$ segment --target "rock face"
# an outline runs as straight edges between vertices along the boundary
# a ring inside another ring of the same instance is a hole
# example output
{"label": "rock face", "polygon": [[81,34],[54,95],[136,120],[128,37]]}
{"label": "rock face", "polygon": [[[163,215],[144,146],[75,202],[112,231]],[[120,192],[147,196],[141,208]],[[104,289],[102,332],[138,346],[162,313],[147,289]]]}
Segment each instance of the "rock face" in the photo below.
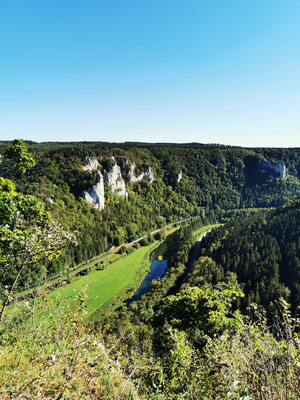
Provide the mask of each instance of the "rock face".
{"label": "rock face", "polygon": [[90,188],[82,193],[82,197],[90,204],[91,204],[96,208],[100,210],[104,209],[105,202],[104,191],[104,180],[103,176],[100,171],[96,171],[96,175],[98,179],[98,183],[91,188]]}
{"label": "rock face", "polygon": [[149,181],[151,184],[154,180],[154,174],[151,167],[149,166],[147,171],[142,172],[140,175],[136,176],[135,177],[136,164],[134,163],[132,163],[129,168],[127,175],[127,178],[131,184],[132,183],[139,182],[144,179]]}
{"label": "rock face", "polygon": [[142,174],[144,174],[142,179],[145,179],[148,180],[151,184],[154,180],[154,174],[152,168],[149,166],[147,171]]}
{"label": "rock face", "polygon": [[284,179],[287,179],[288,175],[288,173],[284,162],[280,161],[279,162],[275,162],[272,160],[267,161],[262,158],[258,158],[258,163],[260,167],[260,173],[267,173],[271,172],[270,177],[274,179],[275,178],[272,172],[276,174],[275,175],[280,177]]}
{"label": "rock face", "polygon": [[[154,180],[154,174],[152,168],[149,166],[147,170],[143,172],[138,176],[135,176],[136,164],[132,162],[124,157],[119,157],[117,162],[113,156],[111,160],[115,163],[109,171],[104,170],[103,175],[100,170],[98,161],[96,158],[88,157],[86,159],[86,163],[83,167],[83,171],[93,172],[95,171],[97,179],[97,183],[92,187],[88,189],[81,194],[84,199],[90,204],[91,204],[96,208],[102,210],[105,204],[104,182],[107,182],[112,191],[117,193],[119,196],[128,197],[128,193],[126,189],[125,179],[132,183],[139,182],[144,179],[149,181],[151,184]],[[122,167],[122,168],[117,164],[119,163]]]}
{"label": "rock face", "polygon": [[98,162],[96,158],[86,157],[86,165],[83,166],[83,170],[91,172],[94,171],[96,171],[98,168],[99,163]]}
{"label": "rock face", "polygon": [[127,179],[128,179],[130,183],[134,183],[138,181],[139,178],[135,176],[135,173],[136,165],[134,162],[129,168],[127,175]]}
{"label": "rock face", "polygon": [[178,172],[177,183],[181,183],[180,182],[183,176],[182,170],[180,170],[179,174]]}
{"label": "rock face", "polygon": [[125,183],[125,182],[122,176],[121,169],[116,163],[108,173],[105,169],[104,174],[104,179],[109,185],[112,191],[113,192],[118,191],[119,196],[129,197],[128,196],[128,194],[126,190]]}

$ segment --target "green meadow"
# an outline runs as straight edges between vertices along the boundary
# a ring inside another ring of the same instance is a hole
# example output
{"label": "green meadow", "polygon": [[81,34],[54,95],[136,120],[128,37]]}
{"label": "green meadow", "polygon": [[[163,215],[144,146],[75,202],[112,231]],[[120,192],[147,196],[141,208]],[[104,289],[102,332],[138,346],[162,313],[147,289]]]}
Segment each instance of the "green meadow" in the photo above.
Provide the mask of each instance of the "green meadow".
{"label": "green meadow", "polygon": [[87,287],[88,303],[88,317],[94,316],[91,318],[95,320],[95,316],[103,314],[113,308],[115,308],[122,304],[122,301],[134,294],[135,290],[139,287],[141,281],[149,269],[150,265],[149,256],[151,252],[160,242],[155,242],[150,245],[141,247],[134,251],[133,253],[118,259],[114,262],[106,269],[98,271],[93,271],[87,275],[76,280],[62,288],[52,291],[50,295],[53,298],[57,297],[66,301],[70,304],[71,310],[73,307],[73,302],[76,295],[82,288]]}

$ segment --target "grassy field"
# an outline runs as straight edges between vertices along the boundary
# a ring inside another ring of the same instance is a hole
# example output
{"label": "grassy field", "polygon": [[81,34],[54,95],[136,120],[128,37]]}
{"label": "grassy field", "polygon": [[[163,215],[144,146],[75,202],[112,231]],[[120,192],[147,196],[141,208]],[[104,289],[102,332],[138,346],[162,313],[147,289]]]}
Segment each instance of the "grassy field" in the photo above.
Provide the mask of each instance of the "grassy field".
{"label": "grassy field", "polygon": [[[106,313],[122,305],[125,300],[133,296],[150,267],[149,255],[159,244],[158,240],[148,246],[143,246],[128,255],[113,254],[102,262],[109,263],[107,268],[103,270],[94,270],[85,276],[77,278],[72,282],[61,288],[51,291],[48,296],[53,300],[53,306],[55,309],[57,302],[56,297],[68,303],[73,310],[74,299],[79,292],[83,287],[87,287],[88,301],[88,318],[92,320],[100,319]],[[192,234],[197,240],[204,233],[212,228],[220,226],[220,224],[215,224],[202,227]],[[94,264],[95,260],[85,265]],[[173,228],[168,234],[172,232],[178,228]],[[7,312],[9,312],[12,307],[8,307]]]}
{"label": "grassy field", "polygon": [[113,262],[107,269],[99,271],[93,271],[87,275],[78,279],[64,287],[51,292],[50,296],[53,298],[57,296],[67,301],[72,309],[73,299],[81,288],[88,285],[88,315],[89,317],[98,310],[97,314],[102,314],[106,312],[110,309],[121,305],[123,300],[129,297],[129,291],[132,290],[132,295],[137,288],[150,267],[149,256],[150,253],[160,242],[155,242],[150,245],[141,247],[132,253]]}
{"label": "grassy field", "polygon": [[212,224],[214,225],[209,225],[202,227],[196,231],[193,232],[193,236],[197,239],[206,232],[214,228],[218,227],[223,224]]}

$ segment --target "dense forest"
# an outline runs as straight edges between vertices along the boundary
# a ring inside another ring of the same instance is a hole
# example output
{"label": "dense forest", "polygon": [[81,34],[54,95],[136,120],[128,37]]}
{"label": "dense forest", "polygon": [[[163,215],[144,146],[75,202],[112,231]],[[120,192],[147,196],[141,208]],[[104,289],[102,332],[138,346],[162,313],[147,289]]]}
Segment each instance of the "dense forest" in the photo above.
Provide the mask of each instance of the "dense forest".
{"label": "dense forest", "polygon": [[[27,170],[25,174],[12,170],[11,162],[4,160],[0,166],[1,177],[8,178],[15,182],[17,190],[28,195],[35,195],[45,203],[47,209],[63,226],[69,232],[76,230],[78,234],[78,246],[69,245],[58,260],[53,261],[48,268],[49,274],[56,274],[67,265],[72,266],[103,252],[113,246],[134,240],[152,230],[177,220],[194,216],[204,216],[209,212],[212,220],[226,221],[232,217],[257,208],[277,207],[300,195],[300,157],[298,149],[250,149],[192,144],[188,145],[147,144],[133,143],[40,143],[28,142],[29,148],[36,162],[35,166]],[[95,170],[83,170],[88,159],[97,160],[99,173],[110,172],[114,165],[120,167],[121,174],[114,183],[123,180],[126,187],[126,196],[122,196],[106,180],[103,185],[105,201],[104,209],[99,210],[85,200],[83,194],[97,184],[99,177]],[[135,177],[151,168],[154,180],[144,179],[134,181],[129,179],[129,168],[134,164]],[[0,153],[4,153],[10,143],[0,142]]]}
{"label": "dense forest", "polygon": [[240,217],[213,231],[203,239],[202,255],[193,268],[192,272],[186,280],[189,285],[198,285],[204,282],[216,284],[225,280],[230,277],[236,276],[238,282],[242,285],[245,295],[240,305],[244,309],[253,302],[260,304],[269,309],[274,301],[281,297],[285,299],[292,304],[292,311],[295,313],[300,305],[300,197],[286,205],[275,210],[265,213],[259,213],[250,217]]}

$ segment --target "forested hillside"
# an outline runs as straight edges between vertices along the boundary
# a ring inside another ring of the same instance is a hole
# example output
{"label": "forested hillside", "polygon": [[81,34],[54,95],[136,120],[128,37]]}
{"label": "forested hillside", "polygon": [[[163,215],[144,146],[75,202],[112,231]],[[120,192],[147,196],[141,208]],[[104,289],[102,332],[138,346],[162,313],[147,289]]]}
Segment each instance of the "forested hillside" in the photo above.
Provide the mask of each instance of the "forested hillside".
{"label": "forested hillside", "polygon": [[194,266],[193,272],[189,276],[187,281],[191,286],[207,283],[217,284],[236,275],[238,281],[242,286],[245,293],[245,299],[240,302],[243,309],[252,302],[260,304],[272,311],[269,304],[281,296],[291,303],[294,313],[300,305],[300,197],[288,204],[273,211],[265,213],[259,213],[255,216],[238,218],[212,232],[203,239],[202,256]]}
{"label": "forested hillside", "polygon": [[[248,149],[198,145],[157,145],[133,143],[114,144],[110,143],[29,143],[29,148],[36,161],[36,165],[24,174],[12,171],[11,165],[7,162],[3,162],[0,167],[2,176],[12,179],[21,193],[36,195],[46,203],[46,207],[63,225],[66,230],[78,230],[78,246],[70,246],[57,261],[51,263],[49,272],[55,274],[66,264],[71,266],[98,254],[113,246],[133,240],[154,229],[176,220],[198,215],[204,216],[209,210],[212,222],[241,213],[249,208],[276,207],[300,194],[300,157],[298,149]],[[96,204],[88,204],[87,199],[92,200],[102,192],[103,209],[95,208]],[[85,167],[89,160],[97,164],[96,169]],[[0,153],[3,153],[8,144],[3,141],[0,145]],[[113,181],[112,172],[118,172]]]}

